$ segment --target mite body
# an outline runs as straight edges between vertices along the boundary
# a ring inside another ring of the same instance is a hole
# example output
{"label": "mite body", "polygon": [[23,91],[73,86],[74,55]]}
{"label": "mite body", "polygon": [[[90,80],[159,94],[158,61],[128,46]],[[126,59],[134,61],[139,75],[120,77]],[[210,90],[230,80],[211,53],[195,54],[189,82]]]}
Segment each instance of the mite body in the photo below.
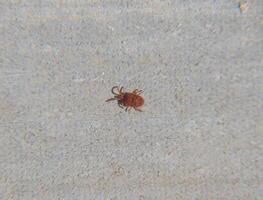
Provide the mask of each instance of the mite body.
{"label": "mite body", "polygon": [[[115,86],[112,88],[112,92],[115,96],[114,97],[107,100],[105,101],[107,102],[115,100],[119,101],[118,102],[119,107],[123,108],[126,107],[126,111],[131,109],[132,108],[133,108],[138,111],[143,111],[138,107],[140,107],[144,104],[144,100],[142,96],[139,95],[144,91],[136,89],[132,92],[123,92],[123,87],[119,88],[118,86]],[[117,90],[117,94],[116,92],[115,90]]]}

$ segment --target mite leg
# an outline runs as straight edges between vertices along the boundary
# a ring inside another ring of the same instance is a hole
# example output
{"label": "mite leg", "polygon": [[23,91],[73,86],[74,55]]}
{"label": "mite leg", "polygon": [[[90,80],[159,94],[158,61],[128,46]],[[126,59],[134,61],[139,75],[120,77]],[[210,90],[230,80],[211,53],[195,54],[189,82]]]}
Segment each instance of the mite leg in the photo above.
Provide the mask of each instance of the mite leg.
{"label": "mite leg", "polygon": [[126,107],[125,112],[126,110],[126,112],[131,110],[132,107]]}
{"label": "mite leg", "polygon": [[120,94],[123,94],[123,87],[121,87],[119,91]]}
{"label": "mite leg", "polygon": [[123,109],[125,108],[120,104],[122,103],[118,102],[118,106]]}
{"label": "mite leg", "polygon": [[117,89],[119,93],[119,87],[118,86],[114,86],[111,91],[113,91],[111,92],[115,95],[117,95],[119,94],[115,92],[115,89]]}
{"label": "mite leg", "polygon": [[135,89],[133,92],[133,93],[138,95],[142,93],[144,91],[142,90]]}
{"label": "mite leg", "polygon": [[115,97],[113,98],[107,99],[106,102],[113,101],[113,100],[117,100],[117,98]]}
{"label": "mite leg", "polygon": [[142,110],[136,107],[133,108],[137,111],[144,112]]}

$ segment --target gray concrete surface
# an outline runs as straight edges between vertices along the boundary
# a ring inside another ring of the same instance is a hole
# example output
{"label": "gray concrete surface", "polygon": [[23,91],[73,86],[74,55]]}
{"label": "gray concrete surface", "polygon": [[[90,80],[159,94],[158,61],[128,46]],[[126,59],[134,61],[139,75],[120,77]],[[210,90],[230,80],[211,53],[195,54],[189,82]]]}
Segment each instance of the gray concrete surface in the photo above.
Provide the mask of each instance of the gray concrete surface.
{"label": "gray concrete surface", "polygon": [[[246,12],[240,13],[237,0],[201,0],[197,1],[173,0],[168,1],[128,0],[121,1],[111,0],[64,0],[58,1],[0,0],[0,200],[126,200],[194,200],[214,199],[223,200],[259,200],[263,199],[263,60],[263,0],[249,1],[249,6]],[[120,109],[115,102],[105,103],[106,99],[112,96],[110,90],[113,85],[124,86],[127,91],[137,88],[144,90],[145,104],[143,113],[132,111],[128,113]]]}

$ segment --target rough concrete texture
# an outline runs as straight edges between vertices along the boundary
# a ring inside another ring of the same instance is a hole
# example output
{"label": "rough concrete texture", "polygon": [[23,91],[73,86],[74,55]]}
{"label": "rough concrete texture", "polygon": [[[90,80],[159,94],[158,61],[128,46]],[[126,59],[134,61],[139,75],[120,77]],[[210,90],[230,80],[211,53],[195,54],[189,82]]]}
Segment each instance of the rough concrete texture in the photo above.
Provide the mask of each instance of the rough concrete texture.
{"label": "rough concrete texture", "polygon": [[[261,200],[263,196],[263,16],[263,0],[249,1],[246,12],[240,13],[237,0],[200,0],[196,1],[184,0],[123,0],[63,0],[57,1],[31,0],[1,0],[0,7],[0,148],[0,200],[7,200],[155,200],[206,200]],[[124,86],[127,91],[137,88],[144,90],[145,104],[143,113],[134,111],[126,112],[117,106],[116,102],[105,103],[106,99],[112,96],[110,88],[115,85]]]}

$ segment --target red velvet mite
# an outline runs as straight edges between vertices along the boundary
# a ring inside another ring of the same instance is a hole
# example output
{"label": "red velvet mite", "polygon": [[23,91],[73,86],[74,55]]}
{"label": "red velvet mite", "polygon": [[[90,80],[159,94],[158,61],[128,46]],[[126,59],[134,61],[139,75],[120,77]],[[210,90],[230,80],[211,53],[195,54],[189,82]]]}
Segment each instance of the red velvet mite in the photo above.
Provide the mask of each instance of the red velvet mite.
{"label": "red velvet mite", "polygon": [[[131,108],[133,108],[138,111],[143,111],[138,107],[140,107],[144,104],[144,100],[142,96],[139,95],[144,91],[136,89],[132,92],[123,92],[123,87],[119,88],[118,86],[114,86],[112,89],[112,93],[115,95],[114,97],[107,100],[105,101],[107,102],[115,100],[119,101],[118,102],[119,107],[123,108],[126,107],[126,112],[127,110],[131,110]],[[117,92],[115,91],[117,88]]]}

